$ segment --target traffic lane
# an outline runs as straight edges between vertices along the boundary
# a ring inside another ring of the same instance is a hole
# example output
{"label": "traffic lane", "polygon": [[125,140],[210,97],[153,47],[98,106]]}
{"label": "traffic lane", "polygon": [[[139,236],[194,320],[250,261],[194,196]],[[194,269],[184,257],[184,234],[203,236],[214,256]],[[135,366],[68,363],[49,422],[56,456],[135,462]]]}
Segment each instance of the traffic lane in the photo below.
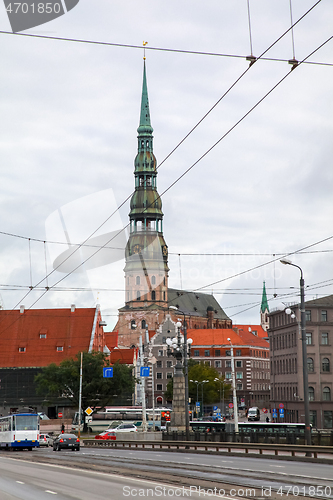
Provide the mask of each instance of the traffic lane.
{"label": "traffic lane", "polygon": [[115,500],[140,496],[161,497],[173,497],[186,498],[190,497],[196,499],[202,498],[203,490],[199,490],[195,487],[187,488],[178,483],[173,485],[141,479],[124,477],[118,475],[70,468],[66,465],[42,464],[23,461],[18,458],[8,458],[0,457],[0,500],[43,500],[50,499],[50,495],[54,495],[57,500],[71,500],[75,499],[86,500]]}
{"label": "traffic lane", "polygon": [[[150,460],[155,463],[158,462],[165,462],[168,466],[172,463],[178,464],[182,463],[192,465],[204,465],[226,469],[237,470],[248,472],[255,472],[264,476],[267,474],[279,474],[282,476],[286,476],[294,475],[303,478],[323,480],[332,480],[333,460],[332,465],[309,462],[286,461],[282,460],[259,458],[240,457],[223,455],[217,455],[171,452],[140,450],[91,448],[81,447],[80,458],[84,463],[91,457],[100,457],[109,460],[113,457],[126,458],[126,457],[140,461],[143,460]],[[43,451],[51,453],[51,450],[43,450]]]}

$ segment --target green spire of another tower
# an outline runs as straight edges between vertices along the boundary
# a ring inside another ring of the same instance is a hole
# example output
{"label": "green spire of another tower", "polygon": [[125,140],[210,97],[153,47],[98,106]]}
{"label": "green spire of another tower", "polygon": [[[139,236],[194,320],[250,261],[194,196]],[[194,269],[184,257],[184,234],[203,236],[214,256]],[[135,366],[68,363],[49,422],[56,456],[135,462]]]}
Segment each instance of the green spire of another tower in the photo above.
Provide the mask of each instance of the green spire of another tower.
{"label": "green spire of another tower", "polygon": [[261,303],[261,312],[263,312],[263,313],[267,310],[269,313],[269,310],[267,298],[265,284],[265,280],[263,283],[263,284],[262,302]]}

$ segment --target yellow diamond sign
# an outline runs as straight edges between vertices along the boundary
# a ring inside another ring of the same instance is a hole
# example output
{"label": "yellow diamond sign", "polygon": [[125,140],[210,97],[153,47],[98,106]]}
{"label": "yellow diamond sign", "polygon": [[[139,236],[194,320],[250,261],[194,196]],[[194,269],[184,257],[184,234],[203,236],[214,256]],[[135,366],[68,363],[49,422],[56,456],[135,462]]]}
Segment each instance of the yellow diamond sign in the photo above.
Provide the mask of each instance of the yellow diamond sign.
{"label": "yellow diamond sign", "polygon": [[89,417],[93,412],[93,408],[92,410],[89,406],[85,411],[85,412]]}

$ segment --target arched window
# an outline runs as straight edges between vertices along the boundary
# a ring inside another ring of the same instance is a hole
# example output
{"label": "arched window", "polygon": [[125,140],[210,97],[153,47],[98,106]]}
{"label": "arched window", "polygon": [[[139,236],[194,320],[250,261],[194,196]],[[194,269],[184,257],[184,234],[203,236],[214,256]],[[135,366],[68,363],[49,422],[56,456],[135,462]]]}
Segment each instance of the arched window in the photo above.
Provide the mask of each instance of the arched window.
{"label": "arched window", "polygon": [[133,331],[136,327],[136,324],[134,319],[132,320],[131,321],[131,328]]}
{"label": "arched window", "polygon": [[137,300],[140,300],[140,291],[137,291]]}
{"label": "arched window", "polygon": [[325,372],[329,372],[330,370],[330,362],[328,358],[323,358],[322,361],[322,371]]}
{"label": "arched window", "polygon": [[314,365],[313,358],[309,357],[308,359],[307,357],[307,364],[308,372],[314,372]]}
{"label": "arched window", "polygon": [[143,319],[141,322],[141,328],[144,329],[146,328],[146,321]]}
{"label": "arched window", "polygon": [[140,285],[140,276],[136,276],[136,285]]}
{"label": "arched window", "polygon": [[326,401],[331,401],[331,391],[329,387],[324,387],[323,392],[323,400]]}
{"label": "arched window", "polygon": [[154,285],[156,284],[156,277],[154,276],[152,276],[151,280],[151,284]]}
{"label": "arched window", "polygon": [[154,302],[156,299],[156,292],[153,290],[151,293],[151,298]]}
{"label": "arched window", "polygon": [[309,401],[314,401],[315,399],[315,392],[313,387],[309,387],[308,389],[309,397]]}

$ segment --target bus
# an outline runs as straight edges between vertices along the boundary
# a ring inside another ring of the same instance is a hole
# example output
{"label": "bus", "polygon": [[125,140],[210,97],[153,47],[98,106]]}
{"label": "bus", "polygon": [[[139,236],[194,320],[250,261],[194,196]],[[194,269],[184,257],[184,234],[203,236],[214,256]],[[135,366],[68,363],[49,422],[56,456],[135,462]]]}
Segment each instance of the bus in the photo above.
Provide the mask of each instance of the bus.
{"label": "bus", "polygon": [[[107,429],[116,427],[118,425],[124,422],[129,422],[135,424],[138,428],[142,427],[142,407],[107,407],[103,410],[100,410],[88,416],[82,414],[81,419],[81,426],[86,425],[88,432],[95,433],[99,433]],[[153,430],[154,424],[155,421],[155,430],[165,430],[167,424],[170,420],[171,409],[167,408],[159,408],[161,407],[153,409],[150,408],[146,409],[146,414],[148,430]],[[72,423],[72,431],[78,431],[79,416],[79,412],[75,412]]]}
{"label": "bus", "polygon": [[34,448],[39,447],[39,418],[38,414],[26,413],[19,413],[1,417],[0,418],[0,448],[23,449],[25,448],[31,451]]}
{"label": "bus", "polygon": [[[300,444],[305,438],[305,423],[285,423],[263,422],[239,422],[239,437],[242,442],[258,442],[277,443]],[[221,432],[233,434],[234,432],[234,424],[227,422],[201,421],[193,421],[189,423],[193,432],[209,434],[219,433]]]}

